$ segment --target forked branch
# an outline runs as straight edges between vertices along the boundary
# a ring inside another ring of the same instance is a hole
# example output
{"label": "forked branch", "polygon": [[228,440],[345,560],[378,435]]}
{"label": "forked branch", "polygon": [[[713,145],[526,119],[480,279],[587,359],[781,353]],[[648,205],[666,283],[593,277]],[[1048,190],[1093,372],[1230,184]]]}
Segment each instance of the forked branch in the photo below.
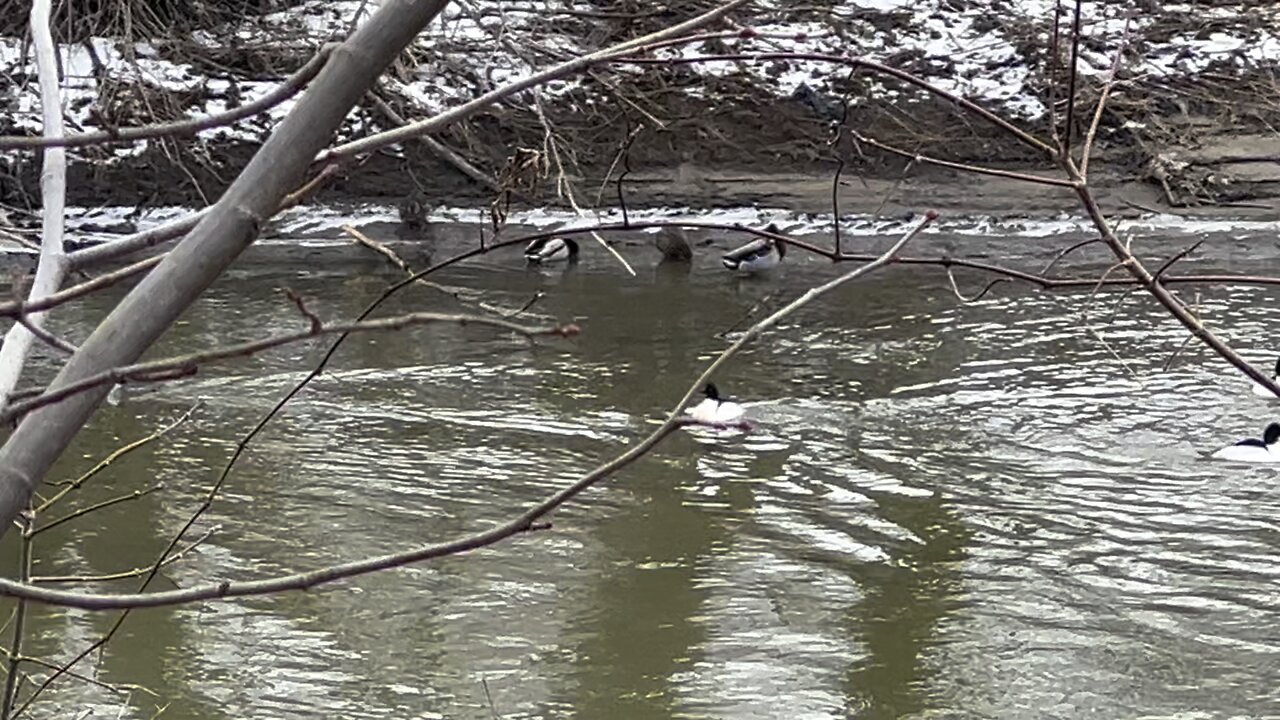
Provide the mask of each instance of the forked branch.
{"label": "forked branch", "polygon": [[[277,347],[325,335],[359,332],[398,330],[415,325],[439,322],[493,327],[530,337],[543,336],[570,337],[581,332],[577,325],[532,327],[490,316],[420,312],[385,318],[345,323],[325,324],[313,315],[309,315],[309,327],[305,330],[283,334],[206,351],[142,362],[111,368],[14,404],[0,413],[0,423],[6,422],[40,407],[49,405],[107,383],[138,382],[153,382],[189,376],[197,373],[202,366],[236,357],[245,357]],[[304,305],[299,305],[303,312],[308,313]]]}
{"label": "forked branch", "polygon": [[[55,590],[0,578],[0,595],[18,597],[37,602],[95,610],[165,606],[217,599],[270,594],[306,589],[327,583],[431,559],[460,554],[491,545],[520,534],[550,527],[543,519],[587,489],[641,458],[665,438],[680,428],[707,424],[680,415],[689,400],[707,379],[749,341],[806,305],[841,286],[888,264],[900,250],[937,216],[930,211],[925,219],[876,259],[818,287],[813,288],[749,329],[714,360],[678,401],[662,424],[637,444],[582,476],[573,483],[533,506],[517,517],[490,529],[452,541],[331,566],[308,572],[242,582],[224,582],[162,592],[126,594],[97,594]],[[713,424],[712,427],[747,427],[741,424]]]}
{"label": "forked branch", "polygon": [[288,79],[259,99],[226,112],[204,117],[138,127],[114,128],[95,132],[57,138],[17,136],[0,136],[0,150],[69,147],[129,143],[147,139],[188,136],[217,127],[229,125],[267,111],[295,95],[320,71],[334,46],[325,45]]}

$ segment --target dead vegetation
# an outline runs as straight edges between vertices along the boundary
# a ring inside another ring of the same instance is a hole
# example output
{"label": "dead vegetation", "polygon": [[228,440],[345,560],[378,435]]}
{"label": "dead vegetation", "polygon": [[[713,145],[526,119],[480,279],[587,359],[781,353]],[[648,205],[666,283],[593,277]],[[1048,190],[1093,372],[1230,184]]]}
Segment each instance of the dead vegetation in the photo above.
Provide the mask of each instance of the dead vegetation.
{"label": "dead vegetation", "polygon": [[[954,121],[955,112],[946,102],[890,79],[819,66],[792,92],[779,92],[773,81],[797,73],[798,63],[778,61],[709,74],[687,65],[603,68],[541,90],[545,117],[556,129],[569,174],[597,184],[615,164],[619,148],[637,126],[644,130],[629,150],[634,168],[712,167],[726,171],[759,167],[762,161],[800,173],[828,171],[837,157],[863,176],[899,175],[907,161],[880,153],[864,153],[855,142],[828,148],[829,125],[839,118],[896,147],[961,163],[981,159],[1013,169],[1037,160],[1025,147],[985,125]],[[271,0],[222,0],[205,4],[177,0],[131,0],[125,3],[63,2],[58,16],[64,42],[104,33],[125,43],[152,37],[160,57],[190,65],[199,76],[226,81],[215,89],[197,79],[181,92],[105,76],[91,117],[102,127],[124,126],[200,114],[212,98],[233,106],[239,83],[282,77],[301,65],[323,40],[306,23],[339,12],[330,7]],[[1123,69],[1098,131],[1098,160],[1122,177],[1152,183],[1172,206],[1234,202],[1277,193],[1275,182],[1241,179],[1210,157],[1208,165],[1193,152],[1220,137],[1274,132],[1280,125],[1280,95],[1274,66],[1261,66],[1238,52],[1225,54],[1200,72],[1161,77]],[[386,100],[401,117],[413,119],[432,114],[413,83],[438,76],[441,95],[469,96],[495,86],[500,68],[492,62],[494,41],[535,67],[568,58],[566,36],[578,47],[596,47],[659,28],[707,10],[710,0],[659,6],[634,0],[549,3],[533,14],[526,3],[482,4],[462,1],[458,17],[493,31],[489,38],[451,31],[447,23],[431,43],[404,52],[394,69]],[[84,153],[72,169],[73,202],[136,202],[140,194],[162,203],[189,203],[216,196],[247,148],[220,142],[195,149],[164,145],[103,165],[108,157]],[[376,155],[327,192],[366,197],[403,198],[409,168],[415,190],[460,200],[488,198],[490,190],[430,149],[414,144],[398,156]],[[918,13],[876,11],[830,0],[788,7],[761,3],[752,13],[752,26],[805,22],[838,39],[853,54],[872,37],[892,47],[924,24],[945,17],[946,4]],[[501,175],[510,147],[541,147],[547,131],[528,94],[445,132],[437,140],[488,177]],[[1158,45],[1219,34],[1246,37],[1265,31],[1277,13],[1247,9],[1237,3],[1211,3],[1212,12],[1191,13],[1153,3],[1139,10],[1143,23],[1130,42],[1129,60],[1141,59]],[[1014,61],[1031,69],[1019,94],[1062,107],[1063,97],[1053,97],[1049,45],[1053,17],[1029,17],[1011,6],[993,3],[1006,14],[985,16],[974,29],[1000,34],[1018,50]],[[930,79],[955,75],[955,61],[913,48],[890,54],[886,63]],[[29,206],[39,182],[35,166],[20,159],[4,170],[17,181],[0,183],[0,201]],[[1089,75],[1077,87],[1078,101],[1092,106],[1101,90],[1101,77]],[[366,105],[352,122],[362,128],[386,127],[384,114]],[[703,54],[727,52],[731,43],[714,38],[696,49]],[[295,12],[294,22],[264,26],[264,14]],[[171,180],[141,189],[134,179],[155,172]],[[175,39],[174,27],[201,28],[200,39]],[[1116,37],[1084,38],[1083,49],[1107,47]],[[554,190],[545,183],[525,197],[546,202]],[[1102,3],[1103,15],[1114,19],[1126,4]],[[1024,117],[1020,122],[1038,128],[1044,118]],[[21,32],[11,21],[0,33]]]}

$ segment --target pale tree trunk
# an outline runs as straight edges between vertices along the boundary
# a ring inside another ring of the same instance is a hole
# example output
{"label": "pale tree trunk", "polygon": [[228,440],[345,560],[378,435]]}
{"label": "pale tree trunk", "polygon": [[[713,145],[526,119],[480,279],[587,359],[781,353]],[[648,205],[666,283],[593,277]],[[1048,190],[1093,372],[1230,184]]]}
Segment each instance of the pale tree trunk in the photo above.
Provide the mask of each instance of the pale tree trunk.
{"label": "pale tree trunk", "polygon": [[[333,54],[296,106],[276,129],[232,185],[182,242],[115,307],[69,360],[50,386],[55,388],[112,367],[134,362],[181,314],[256,239],[260,226],[274,213],[284,195],[298,185],[315,157],[330,141],[339,124],[401,50],[448,4],[448,0],[387,0]],[[0,450],[0,531],[7,530],[29,501],[30,493],[96,408],[109,388],[103,386],[34,411],[25,417]]]}
{"label": "pale tree trunk", "polygon": [[[67,264],[63,245],[66,180],[66,153],[63,147],[49,147],[44,150],[41,180],[42,208],[42,238],[38,265],[29,295],[31,301],[59,291],[64,278]],[[39,82],[44,137],[61,138],[64,134],[55,51],[50,25],[50,0],[35,0],[30,15],[30,24]],[[16,386],[35,338],[31,331],[16,321],[5,336],[0,352],[0,408],[8,404],[8,399]],[[39,327],[43,325],[43,314],[33,313],[28,320]]]}

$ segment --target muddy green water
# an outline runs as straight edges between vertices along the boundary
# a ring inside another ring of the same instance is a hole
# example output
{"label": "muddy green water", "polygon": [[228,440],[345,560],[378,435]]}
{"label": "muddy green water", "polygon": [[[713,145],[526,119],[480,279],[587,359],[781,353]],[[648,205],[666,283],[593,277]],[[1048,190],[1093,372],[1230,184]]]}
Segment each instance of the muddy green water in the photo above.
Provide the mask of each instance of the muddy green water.
{"label": "muddy green water", "polygon": [[[1163,369],[1183,335],[1148,299],[1107,294],[1093,308],[1103,343],[1081,321],[1082,292],[1045,294],[1005,284],[976,305],[959,304],[937,271],[890,269],[806,309],[732,362],[718,378],[722,390],[747,402],[757,430],[713,442],[683,434],[555,515],[554,528],[471,554],[288,595],[137,612],[106,650],[77,669],[103,683],[145,686],[126,694],[77,679],[59,680],[33,711],[33,717],[111,717],[248,718],[908,718],[1257,717],[1280,712],[1280,474],[1273,468],[1207,462],[1200,453],[1259,431],[1280,409],[1258,398],[1224,365],[1192,347]],[[704,252],[693,271],[641,264],[635,280],[600,258],[566,272],[526,272],[512,252],[437,277],[514,308],[545,291],[533,312],[584,326],[581,338],[531,343],[486,328],[437,326],[351,339],[324,374],[257,440],[202,523],[211,539],[164,572],[157,589],[304,570],[456,537],[506,519],[644,435],[726,341],[718,336],[760,302],[772,307],[836,271],[826,264],[797,261],[768,279],[735,280]],[[98,414],[50,479],[74,477],[120,444],[146,435],[203,398],[194,421],[118,462],[75,496],[64,512],[161,481],[164,490],[76,521],[39,537],[36,575],[118,572],[149,563],[197,506],[236,441],[323,351],[317,342],[226,364],[165,388],[139,390]],[[165,341],[168,350],[201,348],[301,325],[277,288],[291,286],[327,318],[349,317],[395,276],[378,264],[246,265],[216,286]],[[1277,291],[1205,288],[1198,299],[1210,320],[1258,362],[1275,363]],[[58,663],[101,635],[115,614],[36,609],[24,653]],[[59,327],[76,338],[109,306],[106,299],[59,315]],[[386,313],[457,306],[418,288],[389,304]],[[137,581],[68,587],[127,592]],[[1248,269],[1280,274],[1275,257]],[[13,567],[11,536],[0,549]]]}

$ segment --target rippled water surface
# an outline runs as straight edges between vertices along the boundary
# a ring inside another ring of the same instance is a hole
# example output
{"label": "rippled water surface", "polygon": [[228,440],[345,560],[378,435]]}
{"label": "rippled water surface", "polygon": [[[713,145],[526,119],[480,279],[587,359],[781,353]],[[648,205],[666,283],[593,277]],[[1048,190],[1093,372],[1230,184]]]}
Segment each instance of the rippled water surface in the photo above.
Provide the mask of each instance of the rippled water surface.
{"label": "rippled water surface", "polygon": [[[748,403],[754,432],[712,439],[682,434],[554,515],[554,527],[473,554],[387,572],[300,593],[135,613],[103,654],[78,667],[101,682],[147,687],[124,694],[76,679],[58,680],[41,710],[61,717],[94,706],[95,716],[219,718],[433,718],[1256,717],[1280,713],[1280,471],[1204,460],[1205,451],[1260,431],[1280,408],[1250,394],[1246,382],[1194,345],[1177,352],[1185,334],[1144,296],[1101,293],[1081,316],[1090,289],[1050,294],[1004,284],[976,304],[961,304],[936,270],[892,268],[804,309],[736,358],[716,377],[722,390]],[[542,291],[530,321],[577,321],[580,338],[531,342],[489,328],[440,325],[352,338],[324,373],[255,442],[194,534],[214,530],[199,548],[165,570],[157,589],[305,570],[457,537],[511,517],[644,436],[726,342],[721,334],[839,271],[824,263],[795,261],[770,279],[735,280],[705,250],[693,271],[642,264],[634,280],[602,258],[565,272],[526,272],[514,253],[464,266],[436,278],[516,309]],[[147,435],[203,398],[194,421],[116,463],[77,494],[78,508],[161,481],[163,489],[40,536],[35,574],[113,573],[147,564],[196,508],[238,439],[322,354],[324,341],[225,363],[168,387],[131,389],[120,406],[103,408],[54,475],[74,478],[120,444]],[[325,318],[349,318],[396,276],[371,261],[288,267],[248,265],[215,287],[165,340],[171,353],[303,326],[279,288],[291,287]],[[1268,368],[1280,350],[1274,289],[1185,289],[1214,328]],[[39,610],[25,654],[64,661],[105,631],[114,615]],[[457,307],[419,287],[397,296],[384,313]],[[61,329],[80,338],[106,302],[60,314]],[[129,591],[137,580],[72,588]],[[1246,271],[1280,275],[1274,257]]]}

